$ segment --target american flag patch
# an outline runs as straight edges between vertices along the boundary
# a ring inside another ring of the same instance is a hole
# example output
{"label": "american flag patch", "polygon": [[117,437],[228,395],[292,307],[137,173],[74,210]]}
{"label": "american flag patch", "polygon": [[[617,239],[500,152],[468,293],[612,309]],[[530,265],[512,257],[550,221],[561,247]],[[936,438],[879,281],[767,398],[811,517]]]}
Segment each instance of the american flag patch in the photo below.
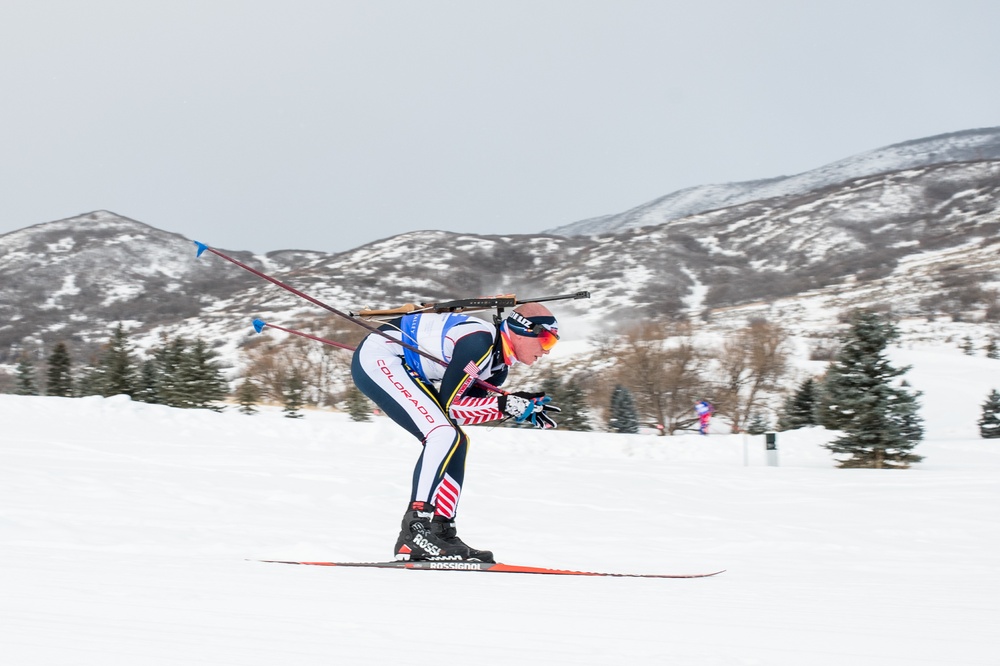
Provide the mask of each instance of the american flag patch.
{"label": "american flag patch", "polygon": [[475,378],[479,378],[479,369],[477,365],[471,360],[464,368],[464,372],[468,375]]}

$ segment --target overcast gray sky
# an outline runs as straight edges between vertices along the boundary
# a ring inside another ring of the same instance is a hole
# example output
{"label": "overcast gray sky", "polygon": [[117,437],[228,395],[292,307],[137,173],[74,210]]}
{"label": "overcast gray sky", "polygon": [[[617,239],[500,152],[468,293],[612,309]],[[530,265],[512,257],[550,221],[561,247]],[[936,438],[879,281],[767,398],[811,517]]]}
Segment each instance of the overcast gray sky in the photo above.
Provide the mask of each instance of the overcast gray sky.
{"label": "overcast gray sky", "polygon": [[700,0],[696,1],[584,0],[383,0],[0,0],[0,233],[103,208],[220,247],[261,252],[289,248],[340,251],[403,232],[425,229],[480,233],[530,233],[602,214],[617,213],[686,186],[796,174],[865,150],[941,133],[1000,125],[1000,3],[995,0]]}

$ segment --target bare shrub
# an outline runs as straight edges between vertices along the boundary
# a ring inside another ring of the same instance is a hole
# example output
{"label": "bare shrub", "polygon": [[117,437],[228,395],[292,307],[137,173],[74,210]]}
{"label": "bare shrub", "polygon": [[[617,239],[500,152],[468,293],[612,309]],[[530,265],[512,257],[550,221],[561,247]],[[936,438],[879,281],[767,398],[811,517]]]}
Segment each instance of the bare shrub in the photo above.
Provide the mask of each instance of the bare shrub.
{"label": "bare shrub", "polygon": [[764,408],[764,396],[766,392],[775,390],[778,383],[788,370],[789,334],[779,326],[761,320],[757,320],[728,337],[723,344],[719,361],[722,378],[722,384],[716,395],[715,405],[717,412],[729,416],[735,433],[745,430],[754,412]]}
{"label": "bare shrub", "polygon": [[662,324],[643,322],[626,331],[617,350],[617,360],[613,373],[615,382],[628,388],[636,398],[636,406],[643,420],[650,425],[662,424],[667,435],[696,422],[691,406],[710,390],[704,379],[705,357],[702,351],[695,346],[690,324],[676,322]]}

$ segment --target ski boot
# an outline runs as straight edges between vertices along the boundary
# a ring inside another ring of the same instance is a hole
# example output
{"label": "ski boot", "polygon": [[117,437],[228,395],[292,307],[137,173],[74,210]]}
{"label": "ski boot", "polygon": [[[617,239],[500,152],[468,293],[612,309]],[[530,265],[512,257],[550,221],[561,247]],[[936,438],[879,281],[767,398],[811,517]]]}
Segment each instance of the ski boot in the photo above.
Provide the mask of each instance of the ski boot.
{"label": "ski boot", "polygon": [[395,547],[394,554],[396,560],[468,560],[470,549],[460,541],[450,543],[436,535],[433,528],[434,506],[425,502],[413,502],[403,517],[400,534]]}
{"label": "ski boot", "polygon": [[492,551],[486,550],[480,550],[467,545],[457,536],[457,530],[453,519],[449,519],[439,515],[435,515],[431,524],[432,530],[436,537],[442,541],[454,546],[460,546],[465,548],[469,551],[468,559],[489,563],[494,563],[495,561]]}

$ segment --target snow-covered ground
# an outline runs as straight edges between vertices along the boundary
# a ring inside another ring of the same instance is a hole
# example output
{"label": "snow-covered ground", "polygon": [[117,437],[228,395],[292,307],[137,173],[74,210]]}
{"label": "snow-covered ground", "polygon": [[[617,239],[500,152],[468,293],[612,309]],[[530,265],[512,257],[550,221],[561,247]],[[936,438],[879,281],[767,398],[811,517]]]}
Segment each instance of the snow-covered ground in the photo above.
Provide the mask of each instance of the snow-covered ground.
{"label": "snow-covered ground", "polygon": [[820,428],[779,434],[779,467],[767,466],[762,439],[732,435],[656,437],[475,428],[459,525],[464,539],[511,563],[589,570],[682,573],[728,569],[715,578],[688,580],[597,578],[298,567],[260,563],[257,559],[386,560],[394,542],[418,445],[384,419],[360,425],[337,413],[309,412],[303,420],[284,419],[277,410],[254,415],[178,410],[129,402],[125,397],[72,399],[0,395],[0,662],[19,666],[146,665],[514,664],[829,665],[997,664],[1000,653],[1000,440],[979,440],[974,422],[989,388],[1000,388],[1000,362],[930,351],[898,350],[893,358],[914,365],[909,381],[922,391],[928,438],[915,450],[927,459],[910,471],[835,470]]}

